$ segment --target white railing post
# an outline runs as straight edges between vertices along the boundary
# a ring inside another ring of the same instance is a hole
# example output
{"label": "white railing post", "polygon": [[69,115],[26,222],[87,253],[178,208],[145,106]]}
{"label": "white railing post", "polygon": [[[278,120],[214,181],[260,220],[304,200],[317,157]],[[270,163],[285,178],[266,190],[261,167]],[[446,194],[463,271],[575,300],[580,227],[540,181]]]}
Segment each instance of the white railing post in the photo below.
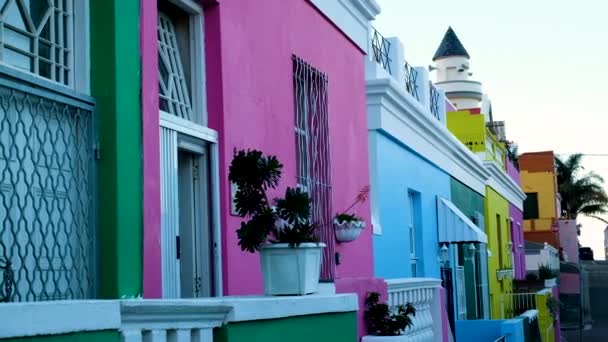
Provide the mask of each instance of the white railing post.
{"label": "white railing post", "polygon": [[430,93],[429,74],[428,70],[424,67],[415,67],[414,70],[416,70],[417,74],[416,84],[417,86],[419,99],[425,110],[430,115],[430,100]]}
{"label": "white railing post", "polygon": [[399,38],[395,37],[391,37],[386,39],[390,44],[389,56],[390,62],[389,62],[391,73],[391,75],[405,91],[405,68],[404,49],[402,44]]}
{"label": "white railing post", "polygon": [[141,330],[135,329],[128,329],[130,330],[125,330],[121,331],[121,341],[124,342],[142,342],[143,338]]}
{"label": "white railing post", "polygon": [[136,300],[132,301],[122,301],[121,306],[121,337],[123,342],[140,342],[144,341],[157,342],[193,342],[197,341],[213,342],[212,332],[214,327],[219,327],[226,322],[228,313],[232,310],[232,307],[223,305],[200,303],[195,301],[179,300]]}

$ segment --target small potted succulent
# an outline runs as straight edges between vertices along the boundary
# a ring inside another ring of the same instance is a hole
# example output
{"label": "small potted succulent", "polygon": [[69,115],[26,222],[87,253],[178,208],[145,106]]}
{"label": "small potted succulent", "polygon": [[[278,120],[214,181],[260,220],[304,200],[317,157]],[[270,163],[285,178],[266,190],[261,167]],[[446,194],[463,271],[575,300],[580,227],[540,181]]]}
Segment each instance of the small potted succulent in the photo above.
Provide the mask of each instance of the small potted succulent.
{"label": "small potted succulent", "polygon": [[307,193],[297,188],[287,188],[283,198],[275,198],[272,203],[268,198],[267,190],[276,188],[280,180],[283,166],[275,156],[265,156],[258,150],[236,151],[229,170],[229,179],[237,188],[234,198],[234,204],[237,214],[245,218],[237,231],[238,243],[242,250],[252,253],[259,252],[264,281],[265,295],[303,295],[316,292],[319,282],[322,250],[326,245],[319,243],[315,232],[317,225],[310,220],[310,199]]}
{"label": "small potted succulent", "polygon": [[546,265],[540,265],[538,270],[539,278],[544,281],[545,288],[546,287],[552,287],[557,285],[557,281],[558,273],[552,268],[548,264]]}
{"label": "small potted succulent", "polygon": [[362,342],[395,342],[408,341],[408,337],[403,335],[405,331],[413,325],[412,318],[416,313],[416,309],[409,303],[405,305],[401,305],[397,307],[396,312],[392,312],[386,303],[380,303],[380,294],[377,292],[369,292],[365,302],[366,308],[364,315],[368,330],[371,335],[363,336]]}
{"label": "small potted succulent", "polygon": [[334,219],[334,223],[336,238],[339,242],[350,242],[356,240],[365,227],[365,222],[362,218],[348,212],[358,204],[364,203],[368,198],[370,190],[370,186],[364,186],[359,192],[354,202],[344,211],[336,215]]}

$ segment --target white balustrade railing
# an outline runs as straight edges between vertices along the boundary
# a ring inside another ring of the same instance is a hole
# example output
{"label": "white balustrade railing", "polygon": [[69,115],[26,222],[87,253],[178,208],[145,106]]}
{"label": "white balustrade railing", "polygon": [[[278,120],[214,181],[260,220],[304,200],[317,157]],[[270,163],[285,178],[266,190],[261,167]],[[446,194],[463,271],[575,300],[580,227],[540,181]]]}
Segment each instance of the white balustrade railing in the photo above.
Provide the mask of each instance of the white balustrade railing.
{"label": "white balustrade railing", "polygon": [[416,309],[416,315],[412,318],[413,323],[412,327],[406,330],[405,334],[408,338],[408,341],[420,342],[433,341],[442,341],[440,292],[441,284],[441,280],[437,279],[421,278],[404,278],[402,279],[387,279],[388,289],[388,303],[393,310],[399,305],[404,305],[410,302]]}
{"label": "white balustrade railing", "polygon": [[171,341],[188,342],[213,342],[213,328],[222,326],[226,320],[228,313],[233,309],[229,306],[215,305],[202,305],[196,301],[172,300],[160,300],[156,301],[142,301],[122,302],[121,307],[121,328],[122,342],[141,342],[145,341],[156,342],[167,342]]}
{"label": "white balustrade railing", "polygon": [[509,293],[500,295],[500,300],[501,318],[508,319],[521,315],[526,312],[532,310],[537,310],[536,297],[536,293],[532,292],[528,293]]}

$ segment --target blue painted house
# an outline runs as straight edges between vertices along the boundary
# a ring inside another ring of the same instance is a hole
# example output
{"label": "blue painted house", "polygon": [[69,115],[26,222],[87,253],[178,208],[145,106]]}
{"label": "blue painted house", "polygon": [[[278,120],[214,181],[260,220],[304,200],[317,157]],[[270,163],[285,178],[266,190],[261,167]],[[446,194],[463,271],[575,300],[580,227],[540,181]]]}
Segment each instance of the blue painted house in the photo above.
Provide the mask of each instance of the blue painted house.
{"label": "blue painted house", "polygon": [[[408,278],[430,278],[441,279],[448,298],[447,311],[452,331],[455,331],[455,319],[467,319],[467,300],[466,257],[470,258],[475,247],[484,251],[487,238],[484,227],[483,209],[478,218],[461,211],[462,206],[451,203],[454,180],[481,198],[485,195],[485,187],[490,175],[479,158],[458,140],[446,127],[446,110],[455,110],[442,89],[436,88],[429,80],[429,72],[425,67],[413,68],[405,63],[401,42],[396,38],[389,38],[372,47],[375,52],[366,65],[366,84],[368,111],[368,137],[370,158],[371,196],[375,275],[389,280],[389,295],[391,279]],[[488,295],[476,294],[470,305],[483,305],[482,299]],[[480,269],[488,264],[478,263]]]}

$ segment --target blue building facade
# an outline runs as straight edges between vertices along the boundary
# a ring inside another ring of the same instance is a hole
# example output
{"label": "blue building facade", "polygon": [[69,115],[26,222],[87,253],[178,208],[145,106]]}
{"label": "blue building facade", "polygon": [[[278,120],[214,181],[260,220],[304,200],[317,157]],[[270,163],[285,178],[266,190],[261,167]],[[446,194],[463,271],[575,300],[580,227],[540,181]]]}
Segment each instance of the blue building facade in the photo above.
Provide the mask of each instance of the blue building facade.
{"label": "blue building facade", "polygon": [[369,132],[370,152],[376,160],[372,173],[377,179],[376,183],[378,198],[378,220],[381,232],[377,228],[374,237],[374,263],[375,275],[382,278],[428,277],[440,278],[440,270],[438,256],[437,213],[437,196],[450,200],[450,176],[442,170],[403,144],[381,131]]}

